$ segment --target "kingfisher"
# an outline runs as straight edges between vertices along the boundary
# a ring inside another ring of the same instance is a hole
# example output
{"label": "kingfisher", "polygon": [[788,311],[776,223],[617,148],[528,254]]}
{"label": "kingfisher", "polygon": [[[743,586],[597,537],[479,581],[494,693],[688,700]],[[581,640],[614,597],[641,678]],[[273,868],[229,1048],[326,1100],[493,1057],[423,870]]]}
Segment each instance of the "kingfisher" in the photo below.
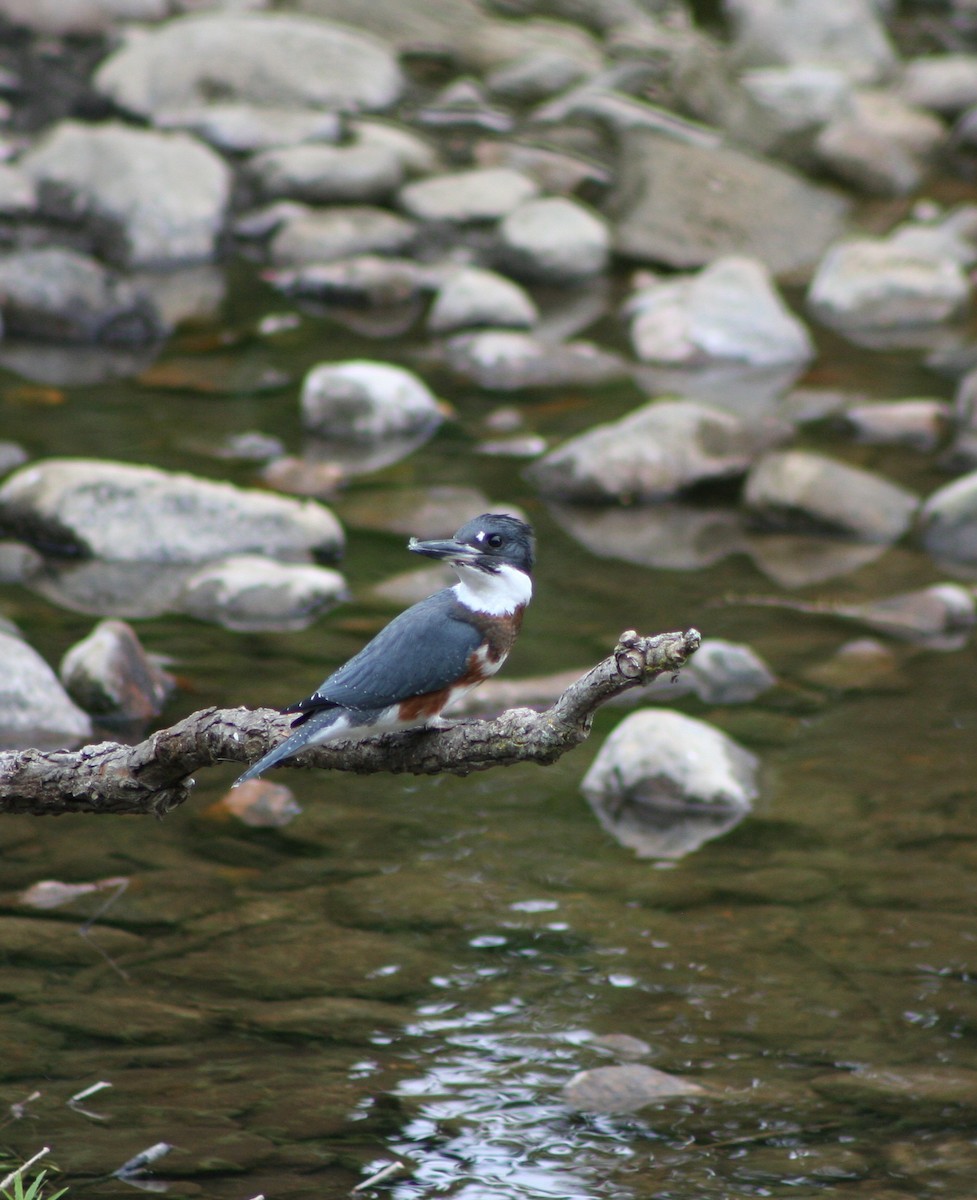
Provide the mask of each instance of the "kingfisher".
{"label": "kingfisher", "polygon": [[306,748],[335,740],[358,740],[379,733],[420,727],[441,728],[441,711],[501,669],[513,645],[532,595],[532,573],[535,561],[535,540],[531,526],[508,514],[486,513],[462,525],[449,540],[409,540],[407,550],[450,563],[459,580],[394,617],[362,650],[329,676],[313,694],[281,711],[296,714],[291,726],[297,731],[257,761],[234,782],[236,787]]}

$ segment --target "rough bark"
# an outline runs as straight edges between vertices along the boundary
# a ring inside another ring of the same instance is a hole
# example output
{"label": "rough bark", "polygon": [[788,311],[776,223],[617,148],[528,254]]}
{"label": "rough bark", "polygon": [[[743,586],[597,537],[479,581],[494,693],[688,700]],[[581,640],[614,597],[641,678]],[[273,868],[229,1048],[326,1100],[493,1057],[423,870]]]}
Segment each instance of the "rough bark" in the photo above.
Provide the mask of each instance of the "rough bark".
{"label": "rough bark", "polygon": [[[0,753],[0,813],[55,815],[70,813],[154,814],[160,817],[191,797],[194,771],[224,762],[250,763],[289,732],[291,718],[268,709],[209,709],[201,710],[134,746],[105,742],[72,751],[43,752],[35,750]],[[359,742],[339,742],[306,750],[281,765],[305,769],[316,767],[364,773],[463,774],[524,761],[550,763],[587,738],[596,709],[612,697],[661,675],[678,671],[699,646],[700,634],[694,629],[646,638],[627,630],[612,654],[568,687],[552,706],[542,711],[515,707],[490,720],[461,720],[444,729],[382,735]]]}

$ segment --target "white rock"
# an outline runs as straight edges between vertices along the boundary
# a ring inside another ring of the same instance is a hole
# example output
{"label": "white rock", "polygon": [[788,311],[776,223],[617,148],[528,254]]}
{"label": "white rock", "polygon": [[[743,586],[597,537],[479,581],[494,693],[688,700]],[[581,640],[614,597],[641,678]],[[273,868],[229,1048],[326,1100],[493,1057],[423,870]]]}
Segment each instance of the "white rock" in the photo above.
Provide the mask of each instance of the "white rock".
{"label": "white rock", "polygon": [[899,86],[899,94],[911,104],[949,116],[953,116],[977,104],[977,54],[939,54],[915,58],[906,63]]}
{"label": "white rock", "polygon": [[26,539],[115,562],[198,563],[231,553],[251,552],[286,558],[336,554],[344,542],[340,525],[330,510],[317,502],[296,500],[152,467],[86,459],[49,459],[22,467],[0,486],[0,517],[6,527]]}
{"label": "white rock", "polygon": [[497,221],[537,194],[538,188],[535,182],[521,173],[506,167],[474,169],[431,177],[408,184],[399,193],[400,205],[410,215],[423,221],[460,223]]}
{"label": "white rock", "polygon": [[340,572],[315,565],[281,563],[256,555],[238,555],[206,564],[186,581],[179,604],[183,611],[199,619],[215,622],[235,631],[294,630],[306,628],[317,615],[339,602],[347,593],[346,583]]}
{"label": "white rock", "polygon": [[779,295],[766,268],[758,261],[736,256],[722,257],[695,275],[658,281],[642,288],[629,299],[624,310],[631,318],[631,337],[635,352],[642,361],[686,365],[703,365],[717,361],[735,361],[760,365],[807,361],[814,356],[814,346],[804,325],[791,313]]}
{"label": "white rock", "polygon": [[504,261],[514,274],[533,280],[558,284],[586,279],[605,270],[609,262],[611,239],[607,224],[596,214],[578,202],[562,197],[545,197],[527,201],[508,214],[499,225],[500,251]]}
{"label": "white rock", "polygon": [[96,87],[119,107],[150,119],[165,119],[169,113],[212,102],[216,95],[221,102],[244,101],[265,106],[300,107],[351,112],[383,109],[394,103],[401,93],[404,80],[391,49],[369,35],[314,17],[282,13],[216,13],[179,17],[133,37],[100,65],[94,80]]}
{"label": "white rock", "polygon": [[303,381],[301,395],[302,420],[305,428],[327,439],[363,441],[408,435],[424,431],[433,431],[441,421],[441,413],[436,398],[419,378],[406,369],[386,363],[360,360],[337,363],[322,363],[312,368]]}
{"label": "white rock", "polygon": [[14,749],[33,746],[43,749],[75,745],[93,736],[91,720],[69,697],[52,669],[37,652],[15,634],[0,630],[0,749]]}
{"label": "white rock", "polygon": [[880,330],[938,324],[960,313],[968,303],[970,290],[967,278],[958,262],[951,257],[941,258],[896,240],[862,238],[840,243],[831,248],[820,263],[808,291],[807,302],[810,309],[819,319],[844,331]]}
{"label": "white rock", "polygon": [[427,325],[432,332],[441,333],[472,327],[529,328],[537,323],[539,314],[535,304],[525,290],[512,281],[494,272],[475,267],[463,267],[450,272],[437,293],[427,318]]}

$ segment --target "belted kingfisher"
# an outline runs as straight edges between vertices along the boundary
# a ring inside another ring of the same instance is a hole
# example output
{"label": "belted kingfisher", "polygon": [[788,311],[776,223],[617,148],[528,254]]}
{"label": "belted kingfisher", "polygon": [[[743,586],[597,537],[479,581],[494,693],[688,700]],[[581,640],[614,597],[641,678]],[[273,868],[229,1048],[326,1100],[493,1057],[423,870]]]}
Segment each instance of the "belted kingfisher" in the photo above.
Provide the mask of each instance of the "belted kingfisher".
{"label": "belted kingfisher", "polygon": [[306,747],[340,739],[357,740],[378,733],[424,726],[438,727],[442,710],[500,669],[512,648],[532,593],[535,541],[531,527],[513,516],[488,513],[467,522],[449,540],[409,541],[408,550],[449,562],[460,581],[405,610],[380,631],[363,649],[327,678],[313,694],[281,711],[298,714],[291,725],[298,730],[241,774],[234,787],[254,777]]}

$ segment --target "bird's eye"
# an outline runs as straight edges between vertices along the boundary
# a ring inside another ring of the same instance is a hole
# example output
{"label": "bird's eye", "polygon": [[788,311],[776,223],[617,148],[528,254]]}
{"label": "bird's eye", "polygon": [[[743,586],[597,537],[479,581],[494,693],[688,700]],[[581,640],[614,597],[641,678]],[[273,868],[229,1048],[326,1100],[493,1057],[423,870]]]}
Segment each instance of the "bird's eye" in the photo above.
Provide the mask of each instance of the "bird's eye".
{"label": "bird's eye", "polygon": [[503,546],[504,542],[503,536],[497,533],[490,533],[485,539],[486,545],[493,550],[498,550]]}

